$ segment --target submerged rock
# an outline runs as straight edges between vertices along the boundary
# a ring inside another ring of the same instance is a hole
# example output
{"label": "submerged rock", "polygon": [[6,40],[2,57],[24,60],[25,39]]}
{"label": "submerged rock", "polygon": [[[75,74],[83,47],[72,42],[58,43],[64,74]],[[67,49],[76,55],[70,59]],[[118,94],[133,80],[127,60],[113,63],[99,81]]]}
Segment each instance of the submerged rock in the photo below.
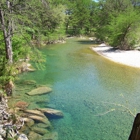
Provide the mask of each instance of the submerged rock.
{"label": "submerged rock", "polygon": [[40,95],[51,92],[53,90],[49,87],[44,86],[40,87],[39,87],[35,89],[34,89],[27,93],[27,94],[31,96],[36,95]]}
{"label": "submerged rock", "polygon": [[48,116],[53,117],[60,117],[60,118],[64,116],[62,112],[59,110],[52,109],[48,108],[41,108],[43,109],[39,108],[41,109],[37,109],[44,113]]}
{"label": "submerged rock", "polygon": [[48,118],[44,117],[37,116],[33,115],[30,115],[29,118],[33,119],[35,121],[43,123],[49,126],[51,126],[50,122],[49,122]]}
{"label": "submerged rock", "polygon": [[30,115],[30,114],[39,116],[44,117],[46,116],[40,111],[38,110],[22,110],[29,115]]}
{"label": "submerged rock", "polygon": [[23,109],[27,108],[29,105],[30,104],[24,101],[19,101],[15,104],[15,108],[16,107]]}
{"label": "submerged rock", "polygon": [[46,134],[44,135],[44,139],[42,140],[58,140],[58,133],[56,132],[52,132],[54,133]]}
{"label": "submerged rock", "polygon": [[47,129],[41,128],[34,126],[36,127],[32,127],[32,132],[33,130],[36,134],[37,133],[41,135],[44,135],[50,133]]}
{"label": "submerged rock", "polygon": [[34,125],[34,120],[29,118],[23,118],[24,122],[25,122],[26,126],[30,127]]}
{"label": "submerged rock", "polygon": [[36,132],[31,131],[28,136],[29,140],[42,140],[43,137],[39,134],[35,133]]}
{"label": "submerged rock", "polygon": [[20,84],[31,85],[35,85],[36,83],[36,81],[34,80],[27,80],[23,81],[19,81],[21,82],[17,84]]}
{"label": "submerged rock", "polygon": [[26,69],[28,72],[33,72],[37,70],[31,67],[29,67]]}
{"label": "submerged rock", "polygon": [[39,128],[49,128],[51,126],[43,123],[37,123],[35,126]]}

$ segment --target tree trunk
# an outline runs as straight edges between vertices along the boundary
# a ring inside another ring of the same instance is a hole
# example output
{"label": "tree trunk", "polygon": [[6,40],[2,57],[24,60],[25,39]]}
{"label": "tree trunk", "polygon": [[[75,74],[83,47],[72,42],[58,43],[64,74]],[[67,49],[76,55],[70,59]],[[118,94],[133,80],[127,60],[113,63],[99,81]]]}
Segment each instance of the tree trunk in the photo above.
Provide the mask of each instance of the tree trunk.
{"label": "tree trunk", "polygon": [[128,140],[140,140],[140,113],[138,113],[134,121],[133,126],[131,132],[131,133]]}
{"label": "tree trunk", "polygon": [[128,43],[128,41],[126,37],[129,32],[131,26],[131,22],[126,28],[123,35],[122,36],[120,40],[121,43],[119,47],[121,50],[126,50],[130,49],[130,47]]}
{"label": "tree trunk", "polygon": [[[6,57],[9,63],[11,64],[13,63],[13,59],[12,46],[12,42],[11,38],[12,34],[12,20],[10,19],[10,15],[9,17],[5,22],[4,13],[4,12],[0,3],[0,20],[1,24],[2,28],[1,26],[2,29],[5,43],[5,47]],[[11,2],[7,1],[7,6],[9,13],[7,14],[11,14],[11,10],[10,3]]]}

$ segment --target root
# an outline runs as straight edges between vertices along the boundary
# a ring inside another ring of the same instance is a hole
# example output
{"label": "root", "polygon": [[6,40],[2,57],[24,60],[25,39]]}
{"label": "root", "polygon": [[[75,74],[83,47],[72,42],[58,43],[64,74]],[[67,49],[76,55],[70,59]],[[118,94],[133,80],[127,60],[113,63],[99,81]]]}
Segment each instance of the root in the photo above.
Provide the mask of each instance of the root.
{"label": "root", "polygon": [[102,116],[114,111],[116,110],[114,109],[112,109],[108,111],[100,114],[94,115],[95,116]]}
{"label": "root", "polygon": [[121,104],[112,103],[104,102],[102,102],[106,104],[110,104],[124,108],[131,116],[136,117],[136,115],[127,107]]}

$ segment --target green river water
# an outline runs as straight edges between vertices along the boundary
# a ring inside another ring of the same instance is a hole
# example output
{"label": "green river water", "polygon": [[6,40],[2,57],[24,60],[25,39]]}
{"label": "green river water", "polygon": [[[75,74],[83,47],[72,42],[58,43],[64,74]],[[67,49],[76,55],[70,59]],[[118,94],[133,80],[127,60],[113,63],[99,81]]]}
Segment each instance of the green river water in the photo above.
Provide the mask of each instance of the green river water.
{"label": "green river water", "polygon": [[[65,117],[61,119],[51,119],[54,131],[58,132],[58,139],[61,140],[127,140],[129,136],[132,127],[134,116],[138,112],[140,112],[140,69],[133,68],[118,64],[110,61],[98,55],[88,48],[92,46],[92,42],[87,40],[81,39],[76,39],[68,39],[66,44],[57,44],[48,46],[42,50],[46,57],[47,61],[45,66],[45,70],[39,70],[35,72],[31,73],[25,73],[20,76],[21,80],[25,80],[31,79],[37,81],[38,84],[46,84],[51,86],[53,90],[49,95],[44,95],[36,97],[32,97],[31,102],[30,108],[38,106],[41,107],[51,107],[63,111]],[[22,96],[28,101],[27,95],[22,95],[25,94],[21,92]]]}

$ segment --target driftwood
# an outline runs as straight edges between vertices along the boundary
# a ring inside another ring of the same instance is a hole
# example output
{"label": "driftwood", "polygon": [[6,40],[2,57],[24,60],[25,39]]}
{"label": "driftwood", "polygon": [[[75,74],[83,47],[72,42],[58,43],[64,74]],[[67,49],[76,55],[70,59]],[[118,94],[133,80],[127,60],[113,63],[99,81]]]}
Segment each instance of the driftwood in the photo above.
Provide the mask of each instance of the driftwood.
{"label": "driftwood", "polygon": [[134,121],[133,126],[131,132],[131,133],[128,140],[140,140],[140,113],[138,113]]}

